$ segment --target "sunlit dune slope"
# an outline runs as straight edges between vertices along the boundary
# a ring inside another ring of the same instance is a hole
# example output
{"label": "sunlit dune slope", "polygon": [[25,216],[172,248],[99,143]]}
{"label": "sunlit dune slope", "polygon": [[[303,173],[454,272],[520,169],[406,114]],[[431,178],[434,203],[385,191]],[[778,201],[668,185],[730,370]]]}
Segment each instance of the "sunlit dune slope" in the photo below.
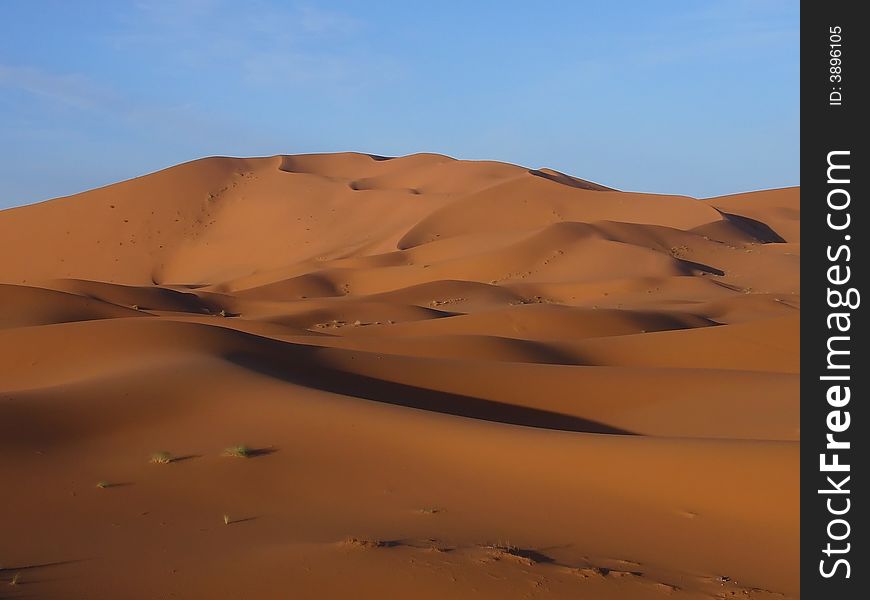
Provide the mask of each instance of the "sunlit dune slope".
{"label": "sunlit dune slope", "polygon": [[[735,597],[775,599],[798,597],[799,312],[800,190],[792,188],[708,199],[624,192],[551,170],[422,154],[396,158],[346,153],[245,159],[207,158],[82,194],[0,212],[0,481],[5,482],[0,523],[0,581],[18,575],[18,589],[36,597],[201,598],[573,598],[632,599]],[[244,443],[251,448],[247,459],[222,456],[223,448]],[[167,450],[169,464],[149,464],[150,455]]]}

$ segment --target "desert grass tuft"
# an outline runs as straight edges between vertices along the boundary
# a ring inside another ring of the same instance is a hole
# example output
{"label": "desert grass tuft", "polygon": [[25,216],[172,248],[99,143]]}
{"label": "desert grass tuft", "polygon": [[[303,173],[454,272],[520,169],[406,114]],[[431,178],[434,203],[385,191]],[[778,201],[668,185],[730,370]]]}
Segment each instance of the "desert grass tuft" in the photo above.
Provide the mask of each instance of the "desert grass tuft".
{"label": "desert grass tuft", "polygon": [[358,547],[363,548],[377,548],[381,547],[385,544],[379,540],[373,540],[365,539],[354,537],[348,537],[343,540],[342,544],[348,546]]}
{"label": "desert grass tuft", "polygon": [[231,447],[225,448],[223,452],[222,451],[222,456],[228,457],[243,458],[248,458],[252,457],[255,453],[253,449],[248,446],[244,445],[237,445]]}
{"label": "desert grass tuft", "polygon": [[105,489],[111,487],[111,485],[108,481],[102,480],[98,482],[97,481],[96,487],[100,489]]}
{"label": "desert grass tuft", "polygon": [[152,454],[150,459],[150,463],[155,464],[168,464],[174,461],[174,457],[170,452],[164,451],[160,451]]}
{"label": "desert grass tuft", "polygon": [[223,516],[223,521],[225,525],[229,525],[232,522],[229,515],[225,514]]}
{"label": "desert grass tuft", "polygon": [[14,586],[19,584],[21,576],[21,575],[20,571],[19,573],[15,573],[9,582],[9,586],[10,585]]}

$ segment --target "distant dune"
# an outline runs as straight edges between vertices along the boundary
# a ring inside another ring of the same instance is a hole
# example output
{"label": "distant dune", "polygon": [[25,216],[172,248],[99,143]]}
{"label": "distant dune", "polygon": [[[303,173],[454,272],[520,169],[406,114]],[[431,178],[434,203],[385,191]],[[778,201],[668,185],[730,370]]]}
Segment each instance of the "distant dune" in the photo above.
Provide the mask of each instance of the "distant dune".
{"label": "distant dune", "polygon": [[[245,159],[209,158],[69,197],[0,212],[0,482],[0,580],[3,597],[76,598],[594,598],[598,599],[797,598],[799,593],[799,188],[789,188],[707,199],[623,192],[547,169],[423,154],[394,158],[345,153]],[[242,458],[222,456],[224,448],[247,444]]]}

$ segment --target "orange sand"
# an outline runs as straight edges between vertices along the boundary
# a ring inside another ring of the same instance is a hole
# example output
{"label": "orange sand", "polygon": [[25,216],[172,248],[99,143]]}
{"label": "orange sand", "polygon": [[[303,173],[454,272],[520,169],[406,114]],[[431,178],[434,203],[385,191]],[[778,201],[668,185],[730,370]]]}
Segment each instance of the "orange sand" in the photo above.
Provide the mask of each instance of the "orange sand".
{"label": "orange sand", "polygon": [[[7,598],[520,598],[683,599],[716,597],[779,598],[798,596],[799,189],[788,188],[707,200],[614,191],[557,172],[423,154],[387,159],[357,153],[245,159],[209,158],[67,198],[0,212],[0,483],[0,597]],[[221,457],[223,448],[243,443],[258,451],[248,458]],[[178,458],[166,465],[148,462],[160,450]]]}

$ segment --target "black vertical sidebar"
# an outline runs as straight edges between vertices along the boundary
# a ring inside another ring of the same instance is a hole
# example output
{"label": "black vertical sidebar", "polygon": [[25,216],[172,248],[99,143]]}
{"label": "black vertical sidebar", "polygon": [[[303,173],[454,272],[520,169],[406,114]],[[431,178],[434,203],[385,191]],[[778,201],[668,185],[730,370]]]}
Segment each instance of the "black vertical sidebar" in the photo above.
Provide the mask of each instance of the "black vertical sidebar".
{"label": "black vertical sidebar", "polygon": [[801,334],[801,598],[847,600],[867,597],[870,568],[864,559],[870,538],[866,529],[866,492],[870,477],[866,468],[870,436],[869,415],[862,405],[868,402],[867,326],[861,296],[869,269],[866,237],[870,232],[867,210],[868,168],[866,145],[870,132],[865,78],[870,66],[865,58],[870,23],[859,18],[859,9],[867,8],[860,2],[803,2],[801,6],[801,280],[803,300]]}

